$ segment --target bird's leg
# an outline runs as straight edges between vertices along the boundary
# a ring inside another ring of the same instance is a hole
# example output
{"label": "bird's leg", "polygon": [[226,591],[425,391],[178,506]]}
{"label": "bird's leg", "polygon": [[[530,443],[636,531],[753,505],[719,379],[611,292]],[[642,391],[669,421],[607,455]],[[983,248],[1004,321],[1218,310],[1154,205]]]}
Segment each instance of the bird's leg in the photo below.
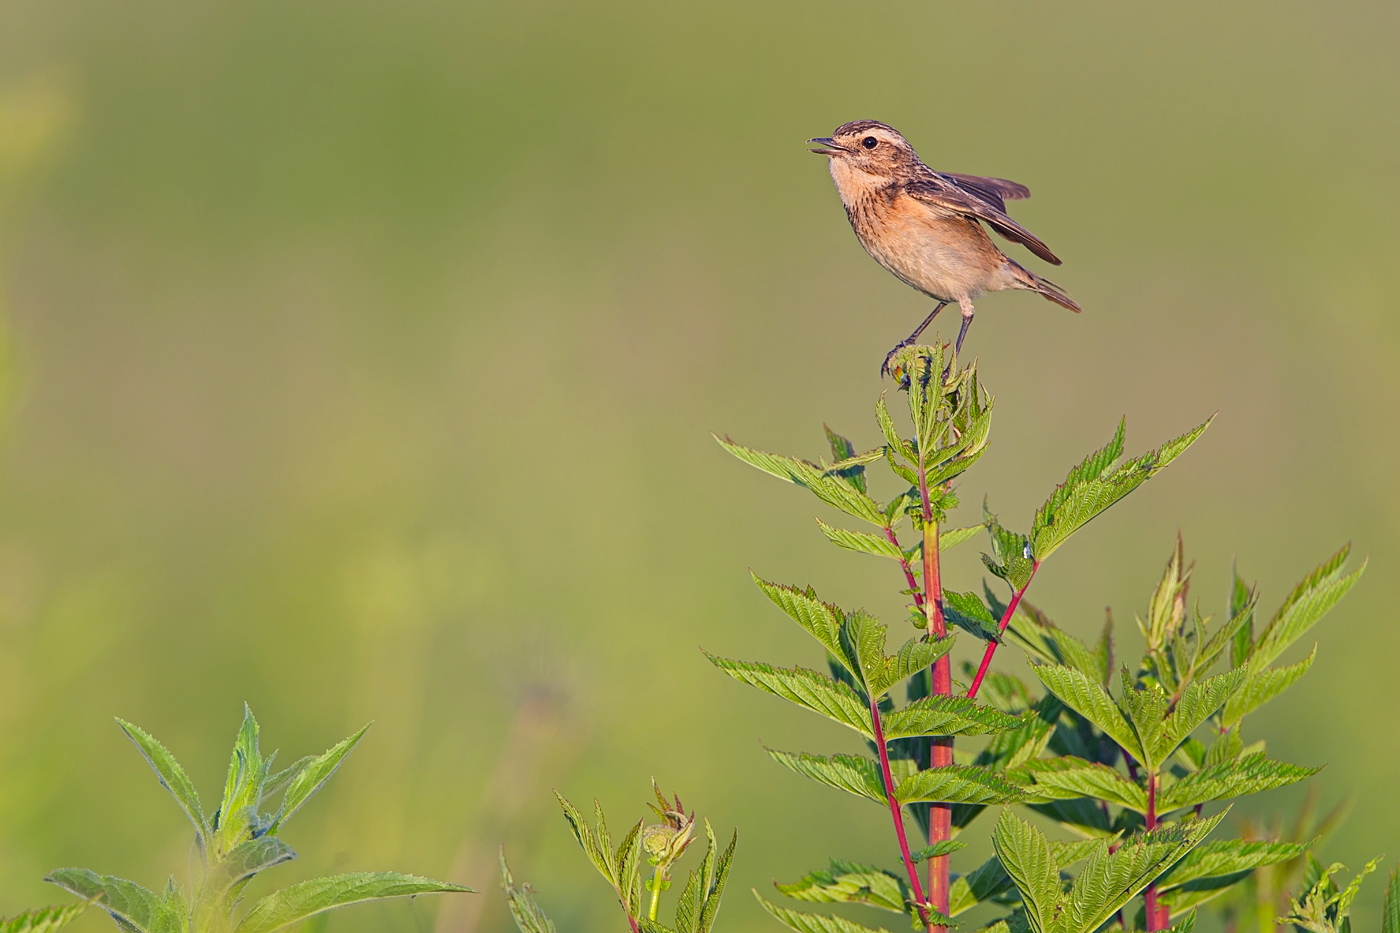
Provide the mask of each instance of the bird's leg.
{"label": "bird's leg", "polygon": [[887,355],[881,369],[881,375],[884,376],[890,372],[890,364],[893,357],[898,351],[913,344],[939,313],[949,302],[944,300],[939,303],[910,336],[893,348]]}
{"label": "bird's leg", "polygon": [[955,353],[960,353],[961,347],[972,322],[974,314],[974,308],[970,300],[961,300],[959,303],[962,315],[962,325],[955,346]]}

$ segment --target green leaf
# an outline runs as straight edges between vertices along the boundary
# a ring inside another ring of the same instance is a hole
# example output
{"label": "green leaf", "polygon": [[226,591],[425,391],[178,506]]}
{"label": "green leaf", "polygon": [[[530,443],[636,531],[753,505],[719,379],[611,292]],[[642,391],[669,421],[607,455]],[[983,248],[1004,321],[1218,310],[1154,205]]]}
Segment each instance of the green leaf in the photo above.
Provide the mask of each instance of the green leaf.
{"label": "green leaf", "polygon": [[1168,465],[1197,439],[1213,420],[1214,415],[1202,425],[1155,450],[1129,461],[1114,469],[1111,465],[1122,453],[1124,424],[1120,425],[1112,441],[1069,472],[1066,479],[1035,514],[1031,535],[1032,553],[1037,561],[1044,561],[1075,532]]}
{"label": "green leaf", "polygon": [[1223,813],[1207,819],[1199,819],[1179,826],[1147,833],[1130,838],[1112,853],[1107,842],[1100,842],[1077,877],[1067,897],[1067,902],[1056,926],[1064,933],[1088,933],[1099,928],[1141,891],[1203,840],[1223,818]]}
{"label": "green leaf", "polygon": [[358,872],[309,880],[277,891],[259,900],[237,926],[234,933],[272,933],[329,910],[361,902],[399,897],[410,897],[428,893],[475,893],[469,888],[412,875],[393,872]]}
{"label": "green leaf", "polygon": [[709,845],[704,866],[699,874],[692,873],[692,877],[700,882],[703,899],[698,921],[693,928],[682,933],[710,933],[719,908],[732,864],[737,841],[737,830],[732,834],[730,844],[715,860],[711,861],[711,855],[717,848],[714,834],[707,819],[706,828]]}
{"label": "green leaf", "polygon": [[1245,664],[1253,647],[1253,625],[1257,595],[1241,578],[1235,566],[1232,565],[1232,582],[1230,598],[1230,618],[1243,617],[1242,625],[1235,631],[1231,646],[1231,667],[1240,667]]}
{"label": "green leaf", "polygon": [[1026,789],[1028,793],[1051,799],[1068,799],[1084,797],[1105,801],[1145,813],[1147,808],[1146,791],[1114,769],[1097,762],[1091,762],[1071,756],[1063,756],[1054,758],[1029,760],[1008,775],[1034,782]]}
{"label": "green leaf", "polygon": [[1154,751],[1155,761],[1165,761],[1179,744],[1232,697],[1245,681],[1249,673],[1249,668],[1239,668],[1199,682],[1187,685],[1171,714],[1167,716],[1163,725],[1162,735]]}
{"label": "green leaf", "polygon": [[940,552],[948,550],[974,537],[986,527],[984,522],[976,525],[941,530],[939,536],[939,548]]}
{"label": "green leaf", "polygon": [[192,783],[172,754],[159,742],[136,725],[117,718],[117,724],[138,748],[157,775],[162,786],[169,790],[193,824],[202,841],[210,837],[210,828],[203,812],[198,795]]}
{"label": "green leaf", "polygon": [[1384,900],[1382,915],[1382,933],[1400,933],[1400,868],[1392,872]]}
{"label": "green leaf", "polygon": [[212,865],[201,886],[192,911],[193,929],[200,931],[227,930],[229,917],[235,905],[236,896],[246,882],[262,870],[296,858],[296,853],[285,843],[269,834],[237,844],[223,859]]}
{"label": "green leaf", "polygon": [[834,605],[821,602],[813,589],[809,587],[804,591],[795,587],[769,583],[753,574],[754,581],[769,599],[785,612],[822,644],[850,673],[864,681],[859,661],[850,653],[842,642],[842,634],[845,623],[845,613]]}
{"label": "green leaf", "polygon": [[258,830],[258,811],[263,787],[271,761],[263,758],[259,749],[259,727],[249,707],[245,702],[245,715],[234,744],[224,792],[216,820],[219,852],[229,850]]}
{"label": "green leaf", "polygon": [[979,597],[974,593],[961,593],[944,589],[943,593],[945,621],[965,630],[985,641],[999,640],[999,620],[993,616]]}
{"label": "green leaf", "polygon": [[1321,768],[1307,768],[1266,759],[1261,755],[1254,755],[1208,767],[1185,776],[1159,794],[1157,802],[1159,813],[1190,806],[1247,795],[1287,785],[1305,779],[1318,772]]}
{"label": "green leaf", "polygon": [[[828,426],[822,425],[832,452],[832,457],[835,464],[829,469],[862,493],[867,492],[864,464],[872,461],[858,456],[855,448],[850,440],[834,432]],[[875,449],[873,459],[877,460],[883,457],[883,449]],[[836,467],[846,467],[839,471]]]}
{"label": "green leaf", "polygon": [[1050,924],[1055,918],[1061,898],[1061,887],[1059,870],[1046,837],[1030,824],[1018,818],[1009,810],[1004,810],[992,836],[995,852],[1003,867],[1021,894],[1028,922],[1035,933],[1050,933]]}
{"label": "green leaf", "polygon": [[141,933],[182,933],[182,917],[158,895],[136,883],[110,875],[103,876],[86,869],[67,868],[52,871],[44,880],[61,887],[80,898],[97,903],[111,914],[117,922]]}
{"label": "green leaf", "polygon": [[[929,667],[952,649],[956,638],[952,635],[939,639],[910,638],[893,657],[886,657],[882,654],[885,641],[885,627],[862,613],[852,613],[848,618],[848,622],[854,617],[859,617],[864,625],[873,632],[878,629],[879,664],[868,664],[866,671],[866,686],[871,696],[877,696],[901,681]],[[862,664],[866,665],[866,654],[862,652]]]}
{"label": "green leaf", "polygon": [[1024,799],[1025,795],[1022,789],[987,769],[965,765],[951,765],[920,770],[899,781],[895,790],[895,797],[900,804],[924,802],[937,803],[991,804],[1017,803]]}
{"label": "green leaf", "polygon": [[893,464],[892,455],[897,454],[910,463],[917,464],[917,453],[909,442],[901,438],[894,424],[887,407],[884,392],[876,402],[876,417],[887,442],[886,450]]}
{"label": "green leaf", "polygon": [[790,669],[778,668],[758,662],[744,662],[725,659],[705,652],[712,663],[735,679],[813,711],[873,739],[868,703],[849,686],[817,672],[801,668]]}
{"label": "green leaf", "polygon": [[810,489],[820,500],[848,514],[882,527],[885,521],[875,500],[839,476],[831,474],[821,466],[802,460],[745,448],[727,439],[721,439],[716,435],[717,442],[730,453],[746,463],[779,478]]}
{"label": "green leaf", "polygon": [[1158,892],[1164,892],[1192,883],[1244,877],[1258,867],[1280,863],[1297,858],[1309,849],[1311,842],[1287,842],[1234,839],[1203,843],[1174,865],[1157,880]]}
{"label": "green leaf", "polygon": [[779,751],[765,748],[769,755],[777,762],[820,783],[872,800],[883,805],[887,803],[879,763],[863,756],[839,754],[828,757]]}
{"label": "green leaf", "polygon": [[939,841],[912,854],[912,861],[917,862],[948,855],[967,847],[967,843],[949,839]]}
{"label": "green leaf", "polygon": [[588,858],[608,882],[616,887],[618,883],[611,850],[611,843],[606,834],[606,827],[599,807],[599,831],[595,831],[582,814],[567,798],[555,791],[556,797],[560,803],[567,821]]}
{"label": "green leaf", "polygon": [[904,554],[900,547],[883,536],[864,532],[852,531],[834,527],[817,518],[817,522],[822,531],[831,542],[845,549],[893,559],[899,561],[904,559]]}
{"label": "green leaf", "polygon": [[1126,707],[1131,722],[1143,752],[1141,756],[1133,755],[1149,771],[1156,771],[1164,758],[1156,753],[1165,742],[1164,724],[1169,698],[1161,686],[1154,683],[1136,686],[1125,667],[1122,671],[1122,707]]}
{"label": "green leaf", "polygon": [[302,773],[309,764],[314,761],[316,756],[308,755],[300,759],[284,770],[269,775],[264,784],[263,791],[264,799],[274,796],[278,793],[284,791],[297,776]]}
{"label": "green leaf", "polygon": [[1102,683],[1107,681],[1108,672],[1105,666],[1107,655],[1089,649],[1082,641],[1057,627],[1045,613],[1023,600],[1018,611],[1009,622],[1005,635],[1005,640],[1022,648],[1035,660],[1044,663],[1071,667],[1093,680]]}
{"label": "green leaf", "polygon": [[993,856],[970,873],[953,879],[950,889],[950,915],[956,917],[981,903],[1013,889],[1013,882],[997,857]]}
{"label": "green leaf", "polygon": [[769,902],[755,891],[756,897],[768,913],[785,925],[798,933],[890,933],[883,928],[870,928],[842,917],[813,914],[784,908]]}
{"label": "green leaf", "polygon": [[897,875],[874,866],[840,860],[832,858],[829,869],[810,872],[799,881],[789,884],[775,884],[775,888],[786,897],[813,903],[859,903],[899,913],[907,913],[909,896],[906,885]]}
{"label": "green leaf", "polygon": [[85,901],[79,903],[57,906],[50,906],[28,910],[11,918],[0,920],[0,933],[51,933],[64,926],[88,908],[89,903]]}
{"label": "green leaf", "polygon": [[292,780],[284,796],[279,816],[273,827],[274,832],[289,819],[312,796],[320,790],[363,737],[373,723],[369,723],[310,762]]}
{"label": "green leaf", "polygon": [[1315,624],[1344,596],[1360,577],[1366,568],[1365,563],[1350,575],[1342,576],[1341,571],[1349,555],[1350,545],[1344,547],[1297,585],[1274,617],[1259,635],[1250,656],[1252,666],[1259,670],[1268,665]]}
{"label": "green leaf", "polygon": [[1245,716],[1253,712],[1288,688],[1307,672],[1316,657],[1316,643],[1309,655],[1300,662],[1280,668],[1268,668],[1255,672],[1252,665],[1240,689],[1229,698],[1222,714],[1222,725],[1226,728],[1231,728],[1239,724]]}
{"label": "green leaf", "polygon": [[982,554],[982,562],[992,574],[1004,580],[1015,590],[1022,590],[1028,585],[1034,566],[1033,556],[1030,540],[1027,536],[1012,532],[1001,526],[994,516],[987,512],[984,502],[984,513],[992,554]]}
{"label": "green leaf", "polygon": [[516,887],[502,848],[499,859],[502,888],[505,894],[510,911],[520,933],[556,933],[556,928],[535,899],[534,891],[527,882]]}
{"label": "green leaf", "polygon": [[990,707],[980,706],[965,696],[935,695],[915,700],[902,709],[882,714],[883,729],[886,740],[918,736],[978,735],[1004,732],[1023,727],[1023,720]]}
{"label": "green leaf", "polygon": [[1036,665],[1033,670],[1044,686],[1062,702],[1097,726],[1121,747],[1139,761],[1146,761],[1149,756],[1144,752],[1134,729],[1118,706],[1100,684],[1074,668],[1057,665]]}

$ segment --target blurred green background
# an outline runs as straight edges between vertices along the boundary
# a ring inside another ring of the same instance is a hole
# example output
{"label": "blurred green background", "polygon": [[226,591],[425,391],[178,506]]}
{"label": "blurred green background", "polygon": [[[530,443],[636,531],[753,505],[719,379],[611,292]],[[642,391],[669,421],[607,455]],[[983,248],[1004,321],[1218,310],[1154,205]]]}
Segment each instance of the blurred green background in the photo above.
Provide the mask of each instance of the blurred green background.
{"label": "blurred green background", "polygon": [[[758,742],[817,752],[852,748],[844,732],[728,680],[697,652],[817,665],[813,645],[750,585],[747,569],[900,619],[895,569],[828,546],[812,522],[816,502],[724,456],[707,432],[806,457],[822,453],[822,422],[873,445],[879,359],[930,307],[874,264],[853,240],[824,167],[802,143],[856,117],[893,122],[936,168],[1013,177],[1036,193],[1012,212],[1067,260],[1054,275],[1086,308],[1081,317],[1024,294],[986,297],[969,341],[998,404],[991,449],[962,485],[965,524],[985,494],[1013,526],[1126,414],[1133,453],[1221,413],[1191,454],[1061,550],[1030,595],[1064,627],[1088,637],[1113,606],[1125,651],[1179,529],[1198,565],[1193,592],[1207,613],[1223,610],[1231,560],[1261,585],[1266,616],[1296,580],[1348,539],[1372,562],[1363,583],[1317,631],[1322,650],[1310,677],[1252,721],[1276,758],[1330,766],[1314,779],[1325,805],[1353,795],[1353,814],[1322,854],[1357,867],[1373,853],[1400,854],[1394,607],[1399,603],[1397,215],[1400,210],[1400,7],[1393,3],[682,3],[202,2],[6,0],[0,4],[0,262],[11,365],[0,483],[0,914],[60,897],[39,879],[48,868],[81,864],[155,885],[187,865],[188,827],[111,719],[118,714],[152,730],[215,797],[245,699],[284,756],[316,753],[371,718],[377,724],[330,788],[285,833],[302,855],[280,882],[334,870],[390,868],[468,881],[485,895],[343,911],[330,930],[504,931],[509,923],[490,864],[501,841],[564,931],[618,929],[614,903],[569,836],[548,789],[603,800],[617,825],[641,815],[650,774],[741,842],[722,930],[775,930],[745,889],[795,877],[831,855],[893,861],[887,820],[870,804],[812,786],[768,761]],[[950,555],[949,585],[978,586],[978,542]],[[1296,807],[1297,788],[1245,802],[1239,816]],[[1374,927],[1382,885],[1371,880],[1357,928]],[[93,913],[77,930],[111,928]]]}

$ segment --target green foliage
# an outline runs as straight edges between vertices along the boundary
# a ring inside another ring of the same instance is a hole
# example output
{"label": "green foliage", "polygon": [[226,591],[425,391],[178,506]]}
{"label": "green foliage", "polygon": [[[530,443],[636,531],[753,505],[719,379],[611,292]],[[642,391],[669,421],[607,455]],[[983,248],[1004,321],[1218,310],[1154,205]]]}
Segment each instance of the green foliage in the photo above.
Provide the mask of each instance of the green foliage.
{"label": "green foliage", "polygon": [[[1287,916],[1278,918],[1280,923],[1290,923],[1310,933],[1350,933],[1350,907],[1358,893],[1365,877],[1375,870],[1381,860],[1379,857],[1369,861],[1344,889],[1340,889],[1332,879],[1332,875],[1346,867],[1335,862],[1324,869],[1309,855],[1309,874],[1312,884],[1305,892],[1292,899]],[[1385,921],[1389,922],[1394,906],[1388,902],[1383,912]],[[1392,880],[1391,891],[1396,887]]]}
{"label": "green foliage", "polygon": [[[276,891],[257,901],[239,921],[234,919],[243,891],[257,873],[296,858],[296,853],[276,835],[282,822],[322,786],[366,731],[368,725],[318,758],[305,758],[286,772],[268,778],[274,754],[263,758],[258,747],[258,724],[248,709],[235,743],[222,804],[213,817],[206,820],[195,789],[172,754],[146,732],[129,723],[117,720],[195,826],[200,868],[189,892],[179,887],[172,878],[160,895],[128,880],[74,868],[54,870],[46,879],[105,909],[126,933],[274,933],[330,909],[365,901],[430,893],[467,892],[465,887],[399,873],[355,873],[311,880]],[[275,813],[263,812],[268,796],[282,792],[282,804]]]}
{"label": "green foliage", "polygon": [[[707,849],[699,867],[691,871],[676,904],[674,925],[669,927],[657,921],[659,895],[669,887],[669,871],[689,847],[695,822],[694,813],[686,814],[678,796],[669,802],[652,783],[658,805],[649,805],[661,822],[649,825],[641,818],[614,848],[600,803],[595,801],[596,822],[591,826],[577,808],[556,792],[568,824],[590,861],[615,891],[633,933],[711,933],[733,861],[737,840],[737,831],[722,852],[709,821],[704,822]],[[555,933],[555,927],[540,907],[529,884],[516,885],[502,851],[500,858],[501,880],[513,918],[521,933]],[[645,853],[655,872],[644,884],[652,893],[650,907],[642,909],[641,857]]]}
{"label": "green foliage", "polygon": [[1223,818],[1224,814],[1137,836],[1112,850],[1106,840],[1096,841],[1086,865],[1066,891],[1060,877],[1060,866],[1045,836],[1037,829],[1006,811],[992,836],[998,858],[1020,892],[1029,926],[1036,933],[1090,933],[1106,922],[1133,897],[1201,842]]}
{"label": "green foliage", "polygon": [[51,933],[66,925],[83,912],[89,905],[88,901],[72,904],[32,909],[7,919],[0,919],[0,933]]}
{"label": "green foliage", "polygon": [[[755,580],[762,591],[821,645],[831,673],[710,657],[727,674],[860,733],[873,755],[768,752],[776,762],[829,787],[871,800],[892,813],[905,870],[837,860],[777,890],[807,903],[846,903],[901,912],[930,931],[980,904],[997,904],[1010,912],[986,928],[997,933],[1093,933],[1137,896],[1155,905],[1150,925],[1159,930],[1173,917],[1180,933],[1194,929],[1196,908],[1268,868],[1297,864],[1311,842],[1265,838],[1202,841],[1224,818],[1216,803],[1302,781],[1318,769],[1270,760],[1242,735],[1246,717],[1302,678],[1316,653],[1282,666],[1276,663],[1355,584],[1365,566],[1347,575],[1345,547],[1297,585],[1267,626],[1255,626],[1258,593],[1234,572],[1223,623],[1216,624],[1188,601],[1192,572],[1180,536],[1138,622],[1147,649],[1136,663],[1115,662],[1112,614],[1092,645],[1068,633],[1023,597],[1041,564],[1084,526],[1174,461],[1203,434],[1211,420],[1141,456],[1125,460],[1124,422],[1106,445],[1078,462],[1033,515],[1026,534],[1006,528],[985,504],[979,526],[937,533],[956,500],[952,484],[987,449],[992,403],[973,366],[960,367],[945,346],[905,347],[891,357],[912,427],[901,430],[884,395],[875,404],[883,445],[860,454],[854,442],[827,429],[832,462],[781,457],[720,441],[736,458],[813,491],[821,501],[876,527],[851,531],[817,519],[821,533],[840,548],[896,561],[918,636],[887,655],[885,627],[863,610],[848,611],[819,599],[815,591]],[[1023,805],[1082,839],[1072,845],[1055,844],[1005,809],[994,835],[997,856],[965,875],[950,874],[946,914],[921,898],[916,863],[957,856],[949,833],[906,847],[905,818],[931,833],[934,807],[960,832],[990,805]],[[940,552],[979,528],[987,530],[986,570],[1009,585],[1013,597],[955,589],[931,590],[923,576],[924,546],[937,539]],[[952,637],[937,637],[936,599],[945,624],[974,635],[983,662],[962,664],[972,685],[965,694],[933,690],[932,668],[954,648]],[[774,918],[802,933],[849,933],[869,929],[850,920],[791,910],[760,899]],[[986,666],[1001,643],[1024,650],[1043,694]],[[973,734],[989,736],[982,748],[935,766],[933,748]],[[892,473],[896,495],[881,501],[874,473],[881,459]],[[899,539],[905,516],[920,536],[909,545]],[[907,682],[903,706],[891,688]],[[1082,860],[1085,866],[1072,878],[1064,869]]]}

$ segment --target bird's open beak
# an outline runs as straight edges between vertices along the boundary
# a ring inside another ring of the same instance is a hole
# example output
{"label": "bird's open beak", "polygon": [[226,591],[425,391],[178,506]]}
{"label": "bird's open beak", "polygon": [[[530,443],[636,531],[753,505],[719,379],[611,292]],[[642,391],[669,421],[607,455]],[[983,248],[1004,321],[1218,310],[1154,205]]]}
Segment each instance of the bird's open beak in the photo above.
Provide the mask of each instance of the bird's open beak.
{"label": "bird's open beak", "polygon": [[826,137],[813,138],[808,140],[808,144],[818,144],[819,148],[812,148],[809,151],[815,154],[821,154],[831,156],[846,152],[844,148],[835,144],[832,138]]}

